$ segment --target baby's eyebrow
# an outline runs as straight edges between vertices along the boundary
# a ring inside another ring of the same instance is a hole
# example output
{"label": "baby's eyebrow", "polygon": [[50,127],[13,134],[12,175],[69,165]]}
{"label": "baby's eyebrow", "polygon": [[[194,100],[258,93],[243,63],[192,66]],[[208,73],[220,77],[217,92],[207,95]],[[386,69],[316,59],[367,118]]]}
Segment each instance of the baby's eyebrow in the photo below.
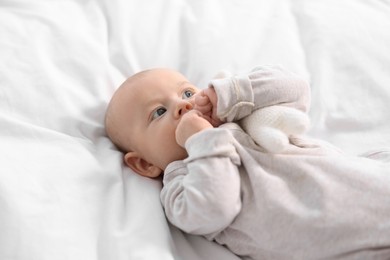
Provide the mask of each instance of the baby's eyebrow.
{"label": "baby's eyebrow", "polygon": [[188,81],[180,81],[177,85],[180,87],[186,84],[192,84]]}

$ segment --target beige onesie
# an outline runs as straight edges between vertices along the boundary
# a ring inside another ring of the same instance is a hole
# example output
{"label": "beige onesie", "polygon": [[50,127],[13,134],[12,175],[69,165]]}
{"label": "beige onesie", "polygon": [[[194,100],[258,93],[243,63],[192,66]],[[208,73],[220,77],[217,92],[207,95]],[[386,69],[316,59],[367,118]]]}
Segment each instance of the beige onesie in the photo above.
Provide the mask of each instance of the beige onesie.
{"label": "beige onesie", "polygon": [[310,97],[308,83],[278,67],[269,67],[231,79],[216,80],[211,83],[218,95],[218,115],[229,122],[217,128],[204,130],[187,139],[186,146],[189,156],[186,160],[173,162],[165,169],[161,198],[167,217],[172,224],[189,233],[203,235],[207,238],[225,246],[244,259],[390,259],[390,163],[344,154],[336,148],[324,142],[296,136],[290,138],[291,143],[286,150],[279,154],[268,153],[260,147],[234,122],[248,115],[255,109],[276,104],[289,106],[307,112]]}

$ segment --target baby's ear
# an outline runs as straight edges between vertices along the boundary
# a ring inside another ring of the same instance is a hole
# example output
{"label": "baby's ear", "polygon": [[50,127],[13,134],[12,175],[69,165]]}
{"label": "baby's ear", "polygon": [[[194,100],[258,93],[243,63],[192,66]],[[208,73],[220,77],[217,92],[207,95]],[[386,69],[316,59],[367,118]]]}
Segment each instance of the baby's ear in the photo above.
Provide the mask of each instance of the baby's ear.
{"label": "baby's ear", "polygon": [[158,177],[162,172],[162,170],[156,166],[152,164],[141,158],[137,152],[129,152],[125,154],[124,159],[125,164],[135,172],[145,177],[154,178]]}

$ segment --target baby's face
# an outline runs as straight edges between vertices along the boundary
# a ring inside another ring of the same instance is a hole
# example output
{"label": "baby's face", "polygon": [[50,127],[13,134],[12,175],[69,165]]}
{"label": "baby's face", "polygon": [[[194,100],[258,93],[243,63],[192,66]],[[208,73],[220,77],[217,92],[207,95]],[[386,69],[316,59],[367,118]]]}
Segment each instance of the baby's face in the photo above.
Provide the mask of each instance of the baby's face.
{"label": "baby's face", "polygon": [[177,144],[175,136],[175,132],[178,124],[184,114],[193,108],[194,100],[193,96],[199,90],[193,85],[182,75],[175,71],[164,69],[157,69],[148,72],[141,76],[133,80],[129,80],[118,92],[115,96],[114,116],[117,120],[116,132],[129,142],[125,145],[129,150],[137,152],[142,159],[163,171],[170,162],[183,159],[187,157],[186,150]]}

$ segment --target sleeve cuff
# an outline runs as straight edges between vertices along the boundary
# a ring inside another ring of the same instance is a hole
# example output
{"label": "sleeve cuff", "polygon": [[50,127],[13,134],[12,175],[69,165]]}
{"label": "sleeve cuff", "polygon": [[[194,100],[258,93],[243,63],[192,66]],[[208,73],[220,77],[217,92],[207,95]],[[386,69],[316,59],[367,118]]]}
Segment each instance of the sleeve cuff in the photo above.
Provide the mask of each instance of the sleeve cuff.
{"label": "sleeve cuff", "polygon": [[229,122],[235,121],[240,119],[250,114],[254,107],[254,98],[250,80],[247,75],[241,75],[233,77],[212,80],[209,85],[209,87],[213,87],[217,94],[218,100],[217,109],[217,116],[222,120]]}

